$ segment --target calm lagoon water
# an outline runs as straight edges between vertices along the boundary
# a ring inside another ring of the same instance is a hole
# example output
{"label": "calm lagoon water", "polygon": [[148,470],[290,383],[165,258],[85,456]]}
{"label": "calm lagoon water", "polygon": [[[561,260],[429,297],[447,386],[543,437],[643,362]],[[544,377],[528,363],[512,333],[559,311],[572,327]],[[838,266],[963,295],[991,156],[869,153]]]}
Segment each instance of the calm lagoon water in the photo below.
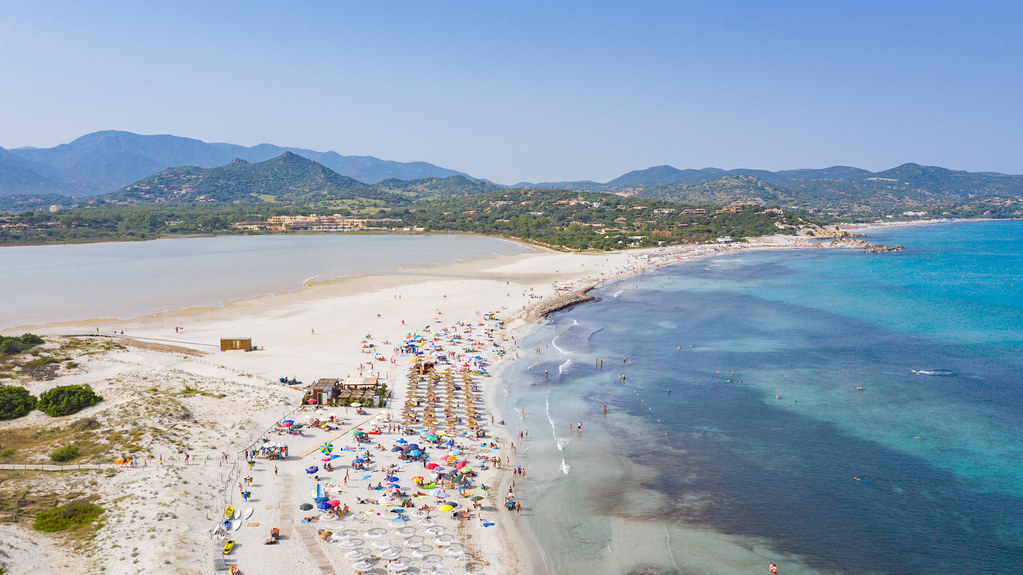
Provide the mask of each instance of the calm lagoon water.
{"label": "calm lagoon water", "polygon": [[907,246],[903,253],[871,254],[832,250],[729,255],[672,266],[595,291],[598,300],[558,314],[520,342],[524,356],[501,373],[511,430],[530,430],[520,449],[528,472],[525,493],[530,522],[558,574],[678,573],[697,574],[767,573],[768,562],[777,562],[781,573],[903,574],[1016,572],[1023,555],[1023,222],[977,222],[946,224],[872,232],[874,240]]}
{"label": "calm lagoon water", "polygon": [[306,280],[348,277],[518,253],[530,250],[516,243],[483,237],[444,235],[330,235],[324,234],[162,239],[154,241],[0,248],[0,329],[23,325],[93,318],[130,318],[165,310],[197,306],[216,306],[231,300],[300,289]]}

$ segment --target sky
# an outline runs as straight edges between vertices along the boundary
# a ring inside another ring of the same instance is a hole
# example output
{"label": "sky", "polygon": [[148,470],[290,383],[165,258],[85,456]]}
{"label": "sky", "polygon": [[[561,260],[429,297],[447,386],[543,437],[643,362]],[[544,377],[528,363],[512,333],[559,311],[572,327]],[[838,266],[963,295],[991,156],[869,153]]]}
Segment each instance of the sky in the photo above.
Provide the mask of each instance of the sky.
{"label": "sky", "polygon": [[653,166],[786,169],[848,165],[878,171],[909,162],[966,170],[1023,174],[1023,2],[861,1],[683,2],[312,1],[306,2],[33,2],[0,0],[0,147],[52,147],[94,131],[114,129],[146,134],[168,134],[250,146],[267,143],[400,161],[424,161],[502,183],[612,179],[628,171]]}

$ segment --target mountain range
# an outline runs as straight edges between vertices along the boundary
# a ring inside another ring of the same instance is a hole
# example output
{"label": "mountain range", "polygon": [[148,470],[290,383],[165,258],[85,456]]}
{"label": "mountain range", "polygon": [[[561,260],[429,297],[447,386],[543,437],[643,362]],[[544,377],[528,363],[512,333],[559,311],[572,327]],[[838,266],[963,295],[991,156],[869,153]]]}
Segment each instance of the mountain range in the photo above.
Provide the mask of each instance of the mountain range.
{"label": "mountain range", "polygon": [[[367,156],[353,156],[266,144],[250,147],[165,135],[144,135],[115,131],[96,132],[52,148],[0,149],[0,199],[6,209],[36,209],[53,204],[72,205],[86,197],[112,203],[297,202],[312,204],[360,199],[377,206],[403,205],[409,201],[483,194],[506,188],[456,171],[423,162],[400,163]],[[967,172],[909,163],[879,173],[849,166],[776,171],[748,169],[680,169],[666,165],[631,171],[605,183],[590,181],[520,183],[510,187],[612,193],[622,196],[666,200],[693,205],[726,205],[736,203],[755,203],[793,208],[822,216],[863,218],[912,210],[962,216],[1018,217],[1023,214],[1023,176],[983,172]]]}
{"label": "mountain range", "polygon": [[319,163],[337,173],[368,184],[391,178],[406,180],[446,177],[465,174],[423,162],[404,163],[379,159],[371,156],[346,156],[333,152],[323,152],[265,144],[249,147],[223,143],[208,143],[200,140],[169,135],[142,135],[120,131],[102,131],[83,136],[69,143],[50,148],[28,148],[0,149],[0,195],[56,194],[80,197],[115,191],[168,168],[187,166],[208,168],[226,165],[236,159],[257,163],[291,152]]}

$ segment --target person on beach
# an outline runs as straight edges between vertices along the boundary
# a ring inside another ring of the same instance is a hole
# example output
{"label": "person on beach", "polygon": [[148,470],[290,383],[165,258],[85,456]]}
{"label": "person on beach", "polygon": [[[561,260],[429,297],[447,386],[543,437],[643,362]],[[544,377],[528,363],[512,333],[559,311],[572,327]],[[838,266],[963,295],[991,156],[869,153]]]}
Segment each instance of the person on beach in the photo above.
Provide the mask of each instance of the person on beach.
{"label": "person on beach", "polygon": [[603,406],[603,413],[606,415],[608,411],[607,405],[605,403]]}
{"label": "person on beach", "polygon": [[772,575],[776,575],[778,571],[776,564],[772,561],[769,566],[769,570]]}

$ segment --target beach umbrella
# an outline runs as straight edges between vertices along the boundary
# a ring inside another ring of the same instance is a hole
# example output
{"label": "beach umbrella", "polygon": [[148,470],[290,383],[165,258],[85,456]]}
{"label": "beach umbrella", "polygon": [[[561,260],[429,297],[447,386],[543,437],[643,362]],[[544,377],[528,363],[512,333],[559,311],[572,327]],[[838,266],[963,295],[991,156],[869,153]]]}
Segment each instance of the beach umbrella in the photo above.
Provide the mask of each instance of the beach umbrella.
{"label": "beach umbrella", "polygon": [[421,476],[415,476],[417,477],[413,477],[412,480],[414,482],[422,482],[424,478]]}
{"label": "beach umbrella", "polygon": [[473,496],[471,499],[471,501],[479,501],[484,499],[484,497],[482,496],[476,495],[478,496]]}
{"label": "beach umbrella", "polygon": [[362,463],[366,460],[362,459],[364,458],[358,457],[352,460],[353,463]]}
{"label": "beach umbrella", "polygon": [[439,467],[439,465],[435,463],[428,463],[430,464],[426,464],[425,467],[426,469],[431,470],[435,469]]}
{"label": "beach umbrella", "polygon": [[409,452],[410,455],[414,457],[418,457],[418,456],[422,455],[422,452],[418,450],[413,450]]}
{"label": "beach umbrella", "polygon": [[355,436],[362,436],[367,434],[363,431],[359,430],[356,430],[351,433]]}
{"label": "beach umbrella", "polygon": [[401,452],[402,450],[402,448],[398,446],[395,446],[389,451],[394,452]]}
{"label": "beach umbrella", "polygon": [[317,468],[319,467],[314,465],[309,467],[305,470],[307,474],[312,474],[317,472],[319,468]]}
{"label": "beach umbrella", "polygon": [[333,451],[333,444],[329,442],[324,442],[319,448],[320,451],[325,454],[328,455]]}
{"label": "beach umbrella", "polygon": [[327,462],[331,460],[331,458],[329,457],[323,457],[325,458],[321,458],[322,463],[323,462]]}
{"label": "beach umbrella", "polygon": [[468,465],[468,462],[464,461],[460,461],[462,462],[458,462],[455,466],[456,469],[460,469]]}
{"label": "beach umbrella", "polygon": [[441,511],[452,511],[453,509],[454,508],[450,505],[443,505],[439,507],[440,512]]}
{"label": "beach umbrella", "polygon": [[398,482],[399,480],[399,478],[395,476],[388,476],[387,478],[386,476],[386,481],[391,482]]}
{"label": "beach umbrella", "polygon": [[402,444],[406,444],[408,443],[405,439],[401,438],[400,438],[394,442],[397,443]]}
{"label": "beach umbrella", "polygon": [[298,507],[302,510],[309,510],[313,508],[313,505],[308,503],[303,503]]}
{"label": "beach umbrella", "polygon": [[289,420],[290,421],[285,421],[281,423],[281,426],[284,427],[290,427],[294,425],[294,422]]}
{"label": "beach umbrella", "polygon": [[330,508],[335,508],[339,506],[341,502],[339,501],[341,500],[334,499],[330,500],[327,500],[327,503],[332,507]]}

